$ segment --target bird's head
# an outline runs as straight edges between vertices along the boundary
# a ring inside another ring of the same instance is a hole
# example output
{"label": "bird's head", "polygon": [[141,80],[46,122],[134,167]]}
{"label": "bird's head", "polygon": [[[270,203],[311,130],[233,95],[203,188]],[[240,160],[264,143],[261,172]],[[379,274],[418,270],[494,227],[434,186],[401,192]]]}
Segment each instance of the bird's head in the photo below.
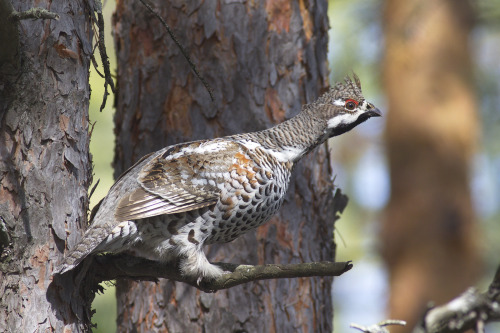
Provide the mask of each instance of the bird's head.
{"label": "bird's head", "polygon": [[319,97],[316,103],[322,110],[321,115],[326,123],[326,132],[329,137],[340,135],[352,129],[361,123],[372,117],[377,117],[382,115],[380,111],[372,104],[366,101],[362,94],[359,78],[353,73],[354,81],[347,77],[345,79],[345,83],[337,83],[326,93]]}

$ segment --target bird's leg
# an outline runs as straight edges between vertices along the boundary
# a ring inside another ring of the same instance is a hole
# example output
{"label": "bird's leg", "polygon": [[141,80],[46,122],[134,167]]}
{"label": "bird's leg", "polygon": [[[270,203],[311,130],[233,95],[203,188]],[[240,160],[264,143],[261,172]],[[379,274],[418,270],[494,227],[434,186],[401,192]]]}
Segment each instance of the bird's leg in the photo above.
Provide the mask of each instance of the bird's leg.
{"label": "bird's leg", "polygon": [[218,266],[210,263],[206,257],[201,247],[195,246],[187,248],[183,248],[182,254],[182,258],[180,262],[180,267],[181,271],[184,276],[192,277],[196,279],[198,286],[201,281],[205,279],[210,280],[215,279],[221,276],[225,272]]}

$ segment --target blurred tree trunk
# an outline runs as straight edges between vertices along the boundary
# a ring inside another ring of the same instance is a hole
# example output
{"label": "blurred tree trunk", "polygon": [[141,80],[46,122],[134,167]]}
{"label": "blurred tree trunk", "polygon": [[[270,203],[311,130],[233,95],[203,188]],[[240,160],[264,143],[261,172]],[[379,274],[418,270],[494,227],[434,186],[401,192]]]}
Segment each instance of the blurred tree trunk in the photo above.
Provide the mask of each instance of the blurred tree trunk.
{"label": "blurred tree trunk", "polygon": [[[207,92],[158,21],[137,1],[118,1],[114,22],[118,61],[118,104],[116,118],[117,147],[114,165],[116,177],[144,154],[170,144],[263,129],[290,117],[298,112],[302,104],[314,100],[327,86],[327,1],[253,1],[228,3],[221,1],[185,1],[155,2],[161,14],[176,32],[180,41],[188,48],[190,55],[214,90],[217,105],[212,104]],[[300,330],[307,332],[330,332],[332,319],[331,278],[307,278],[252,283],[212,294],[206,294],[186,285],[165,280],[156,283],[117,282],[118,311],[118,331],[217,332],[221,331],[280,332]],[[297,167],[282,212],[264,226],[229,244],[211,247],[208,256],[210,260],[253,264],[307,262],[334,259],[332,201],[332,193],[327,150],[323,145]]]}
{"label": "blurred tree trunk", "polygon": [[477,139],[478,126],[469,40],[469,34],[474,22],[474,11],[469,1],[430,0],[415,0],[407,1],[385,0],[385,28],[386,50],[384,65],[385,84],[389,100],[386,137],[391,177],[391,198],[382,232],[383,253],[390,273],[390,317],[409,321],[409,327],[413,326],[418,316],[422,314],[428,302],[444,303],[475,282],[480,267],[480,263],[476,241],[478,236],[469,187],[471,162]]}
{"label": "blurred tree trunk", "polygon": [[[25,11],[35,6],[48,9],[60,16],[60,20],[28,19],[17,22],[7,17],[12,9],[10,1],[0,1],[0,38],[2,47],[0,63],[0,290],[0,332],[44,332],[83,331],[89,322],[78,321],[76,316],[85,319],[85,301],[77,297],[72,299],[73,281],[52,281],[52,270],[61,259],[65,248],[74,246],[85,225],[88,204],[87,189],[91,178],[89,153],[88,114],[90,89],[88,78],[92,31],[89,22],[89,6],[81,1],[11,1],[15,11]],[[80,303],[74,307],[70,306],[70,300]]]}

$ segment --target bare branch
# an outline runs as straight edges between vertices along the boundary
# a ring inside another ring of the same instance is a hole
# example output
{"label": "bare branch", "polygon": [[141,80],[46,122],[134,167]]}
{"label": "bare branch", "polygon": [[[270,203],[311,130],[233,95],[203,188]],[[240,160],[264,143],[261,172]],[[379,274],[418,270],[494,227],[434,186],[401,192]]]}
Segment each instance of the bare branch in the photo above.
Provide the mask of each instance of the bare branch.
{"label": "bare branch", "polygon": [[389,331],[386,327],[386,326],[395,325],[405,326],[406,322],[402,320],[397,320],[387,319],[377,324],[369,326],[363,326],[353,323],[350,326],[350,327],[361,331],[367,333],[389,333]]}
{"label": "bare branch", "polygon": [[110,86],[113,93],[116,93],[116,91],[113,80],[111,76],[109,60],[106,49],[104,37],[104,21],[103,17],[102,12],[97,12],[97,16],[98,20],[97,19],[98,33],[98,45],[99,53],[101,57],[101,61],[103,65],[104,75],[105,81],[104,86],[105,90],[102,103],[100,109],[101,113],[104,108],[106,103],[107,97],[109,95],[108,90],[108,86]]}
{"label": "bare branch", "polygon": [[103,67],[104,75],[99,72],[97,63],[93,55],[95,48],[94,49],[91,58],[91,60],[97,73],[104,78],[104,90],[103,99],[100,108],[100,113],[104,109],[107,101],[107,98],[109,94],[108,90],[108,86],[110,87],[113,93],[116,93],[116,89],[112,77],[110,67],[109,58],[107,54],[106,46],[105,41],[104,24],[104,20],[102,12],[102,2],[99,0],[95,0],[93,10],[96,14],[97,18],[91,14],[92,20],[97,26],[97,45],[101,59]]}
{"label": "bare branch", "polygon": [[285,278],[309,277],[318,276],[339,276],[352,268],[352,262],[316,262],[296,264],[280,264],[258,265],[254,266],[250,265],[241,265],[226,263],[215,263],[228,273],[224,274],[218,279],[210,281],[202,281],[199,285],[195,279],[186,278],[180,274],[180,270],[176,264],[166,264],[137,257],[121,254],[123,255],[105,255],[95,257],[93,265],[88,273],[94,275],[95,283],[120,278],[129,278],[137,280],[155,281],[160,278],[164,278],[187,283],[199,289],[207,292],[211,292],[236,286],[241,284],[259,280]]}
{"label": "bare branch", "polygon": [[438,307],[430,308],[424,315],[419,326],[412,331],[415,333],[433,333],[464,332],[469,329],[475,329],[477,333],[484,331],[484,324],[488,322],[500,320],[500,266],[488,290],[484,293],[480,293],[474,288],[470,288],[462,294],[448,303]]}
{"label": "bare branch", "polygon": [[89,196],[89,201],[92,196],[100,181],[100,180],[99,178],[92,188],[90,192],[88,198]]}

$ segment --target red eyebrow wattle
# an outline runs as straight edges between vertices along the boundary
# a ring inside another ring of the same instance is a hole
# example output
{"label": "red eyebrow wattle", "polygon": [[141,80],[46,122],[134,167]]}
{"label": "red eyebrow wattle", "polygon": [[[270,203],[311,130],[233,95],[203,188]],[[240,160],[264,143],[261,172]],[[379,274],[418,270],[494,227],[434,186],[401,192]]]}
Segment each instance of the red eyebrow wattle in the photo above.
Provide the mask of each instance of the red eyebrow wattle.
{"label": "red eyebrow wattle", "polygon": [[346,103],[351,102],[355,103],[357,106],[359,103],[359,102],[353,99],[348,99],[347,98]]}

